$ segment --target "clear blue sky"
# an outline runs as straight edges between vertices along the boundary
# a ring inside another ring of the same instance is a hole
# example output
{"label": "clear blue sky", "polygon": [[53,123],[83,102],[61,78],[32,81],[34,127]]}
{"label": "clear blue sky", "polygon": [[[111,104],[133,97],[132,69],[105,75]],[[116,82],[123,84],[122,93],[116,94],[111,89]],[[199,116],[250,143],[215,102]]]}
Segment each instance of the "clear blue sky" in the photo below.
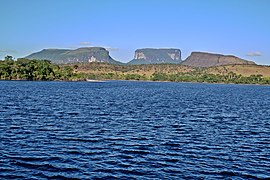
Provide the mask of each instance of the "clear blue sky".
{"label": "clear blue sky", "polygon": [[149,47],[154,47],[159,48],[166,47],[179,48],[182,52],[182,59],[184,59],[193,51],[204,51],[209,52],[235,55],[245,59],[253,60],[260,64],[270,64],[270,0],[0,0],[0,58],[3,59],[7,54],[12,55],[16,58],[25,56],[33,52],[41,50],[45,48],[76,48],[84,46],[100,46],[107,47],[110,51],[112,57],[123,62],[127,62],[133,58],[134,51],[138,48]]}

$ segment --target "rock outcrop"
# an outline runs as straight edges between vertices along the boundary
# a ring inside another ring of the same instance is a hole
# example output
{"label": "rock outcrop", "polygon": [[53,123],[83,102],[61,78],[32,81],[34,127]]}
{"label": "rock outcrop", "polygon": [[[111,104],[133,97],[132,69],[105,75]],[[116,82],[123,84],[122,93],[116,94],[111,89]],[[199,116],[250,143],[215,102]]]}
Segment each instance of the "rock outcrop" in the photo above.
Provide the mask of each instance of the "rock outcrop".
{"label": "rock outcrop", "polygon": [[217,66],[235,64],[255,64],[254,62],[242,59],[235,56],[229,55],[214,54],[210,53],[202,52],[192,52],[190,56],[184,61],[181,64],[190,66],[195,67],[206,67]]}
{"label": "rock outcrop", "polygon": [[[226,65],[252,64],[256,64],[254,62],[242,59],[232,55],[227,55],[217,54],[202,52],[192,52],[190,56],[186,60],[182,61],[181,58],[181,53],[180,49],[162,49],[145,48],[141,49],[137,49],[135,52],[134,59],[126,64],[159,64],[163,63],[180,64],[189,66],[194,67],[208,67]],[[102,47],[85,47],[73,50],[65,49],[44,49],[41,51],[32,54],[24,58],[28,59],[49,60],[54,63],[67,64],[65,63],[88,62],[102,62],[114,64],[125,64],[115,60],[109,55],[109,51]]]}
{"label": "rock outcrop", "polygon": [[99,47],[86,47],[82,48],[79,48],[74,50],[62,49],[43,49],[42,51],[34,53],[24,58],[30,59],[49,60],[53,62],[54,63],[59,63],[64,64],[68,63],[81,62],[103,62],[115,64],[121,64],[120,62],[116,61],[109,55],[109,50],[108,52],[105,48]]}
{"label": "rock outcrop", "polygon": [[137,49],[135,52],[134,59],[129,62],[128,64],[149,64],[168,63],[172,63],[177,64],[181,62],[181,53],[180,49],[157,49],[149,48],[145,48],[143,49]]}

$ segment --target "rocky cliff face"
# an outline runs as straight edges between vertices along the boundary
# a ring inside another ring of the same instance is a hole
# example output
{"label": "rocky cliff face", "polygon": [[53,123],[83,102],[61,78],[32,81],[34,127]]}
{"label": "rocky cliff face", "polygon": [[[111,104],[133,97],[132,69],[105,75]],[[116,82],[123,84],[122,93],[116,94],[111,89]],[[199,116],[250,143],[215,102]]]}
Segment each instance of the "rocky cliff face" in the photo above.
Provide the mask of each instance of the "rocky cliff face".
{"label": "rocky cliff face", "polygon": [[149,64],[166,63],[174,63],[176,64],[181,62],[181,53],[180,49],[158,49],[146,48],[144,49],[139,49],[135,51],[134,59],[128,63],[131,64]]}
{"label": "rocky cliff face", "polygon": [[24,58],[31,59],[40,59],[44,60],[44,59],[52,61],[54,63],[63,63],[84,62],[104,62],[116,64],[120,64],[120,62],[113,60],[106,49],[101,47],[86,47],[84,48],[79,48],[74,50],[62,49],[45,49],[39,52],[34,53]]}
{"label": "rocky cliff face", "polygon": [[235,64],[255,64],[254,62],[245,60],[237,57],[236,56],[228,55],[215,54],[202,52],[192,52],[190,56],[184,61],[181,64],[195,67],[207,67],[224,65]]}

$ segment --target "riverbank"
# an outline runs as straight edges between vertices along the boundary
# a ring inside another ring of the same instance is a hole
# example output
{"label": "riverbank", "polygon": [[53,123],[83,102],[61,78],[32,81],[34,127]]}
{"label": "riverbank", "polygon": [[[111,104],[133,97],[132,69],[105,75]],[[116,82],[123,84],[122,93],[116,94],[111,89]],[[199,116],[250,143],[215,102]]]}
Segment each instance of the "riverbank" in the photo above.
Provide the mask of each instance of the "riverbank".
{"label": "riverbank", "polygon": [[42,82],[75,82],[73,83],[80,82],[97,83],[104,83],[112,81],[120,81],[137,82],[142,82],[157,83],[155,82],[162,83],[182,83],[199,84],[209,84],[226,85],[230,84],[233,85],[248,85],[265,86],[270,86],[270,84],[252,84],[234,83],[218,83],[200,82],[191,82],[185,81],[181,82],[171,81],[162,81],[144,80],[127,80],[115,79],[111,79],[93,80],[88,81],[86,80],[22,80],[18,79],[14,80],[15,79],[10,80],[6,80],[0,79],[0,83],[2,81],[24,81],[31,82],[29,81]]}
{"label": "riverbank", "polygon": [[111,80],[132,80],[143,81],[166,82],[185,82],[202,83],[225,84],[249,84],[270,85],[270,69],[269,71],[269,75],[267,75],[268,71],[264,66],[262,72],[258,71],[259,66],[255,66],[257,68],[255,74],[247,75],[238,74],[240,68],[248,68],[253,67],[253,66],[235,65],[233,67],[238,66],[238,71],[232,72],[228,66],[223,66],[221,72],[220,67],[211,67],[216,69],[217,72],[209,71],[209,68],[193,68],[188,66],[167,64],[149,65],[135,65],[125,66],[102,63],[88,63],[68,64],[62,65],[54,64],[46,60],[36,60],[20,59],[16,61],[10,60],[0,61],[0,79],[5,80],[19,80],[42,81],[83,81],[92,80],[96,81]]}

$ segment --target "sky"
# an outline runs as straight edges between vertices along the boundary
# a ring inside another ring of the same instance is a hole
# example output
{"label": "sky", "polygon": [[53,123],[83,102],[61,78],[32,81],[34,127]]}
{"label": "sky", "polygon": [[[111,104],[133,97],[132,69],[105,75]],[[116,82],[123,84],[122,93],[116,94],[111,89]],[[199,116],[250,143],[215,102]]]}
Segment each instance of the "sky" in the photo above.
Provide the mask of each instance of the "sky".
{"label": "sky", "polygon": [[270,0],[0,0],[0,59],[4,59],[5,55],[11,55],[16,58],[24,57],[34,52],[49,48],[74,49],[81,47],[96,46],[101,46],[107,48],[113,58],[122,62],[127,62],[133,59],[134,51],[139,48],[179,48],[182,52],[182,59],[185,59],[193,51],[198,51],[234,55],[247,60],[252,60],[259,64],[263,64],[270,65]]}

